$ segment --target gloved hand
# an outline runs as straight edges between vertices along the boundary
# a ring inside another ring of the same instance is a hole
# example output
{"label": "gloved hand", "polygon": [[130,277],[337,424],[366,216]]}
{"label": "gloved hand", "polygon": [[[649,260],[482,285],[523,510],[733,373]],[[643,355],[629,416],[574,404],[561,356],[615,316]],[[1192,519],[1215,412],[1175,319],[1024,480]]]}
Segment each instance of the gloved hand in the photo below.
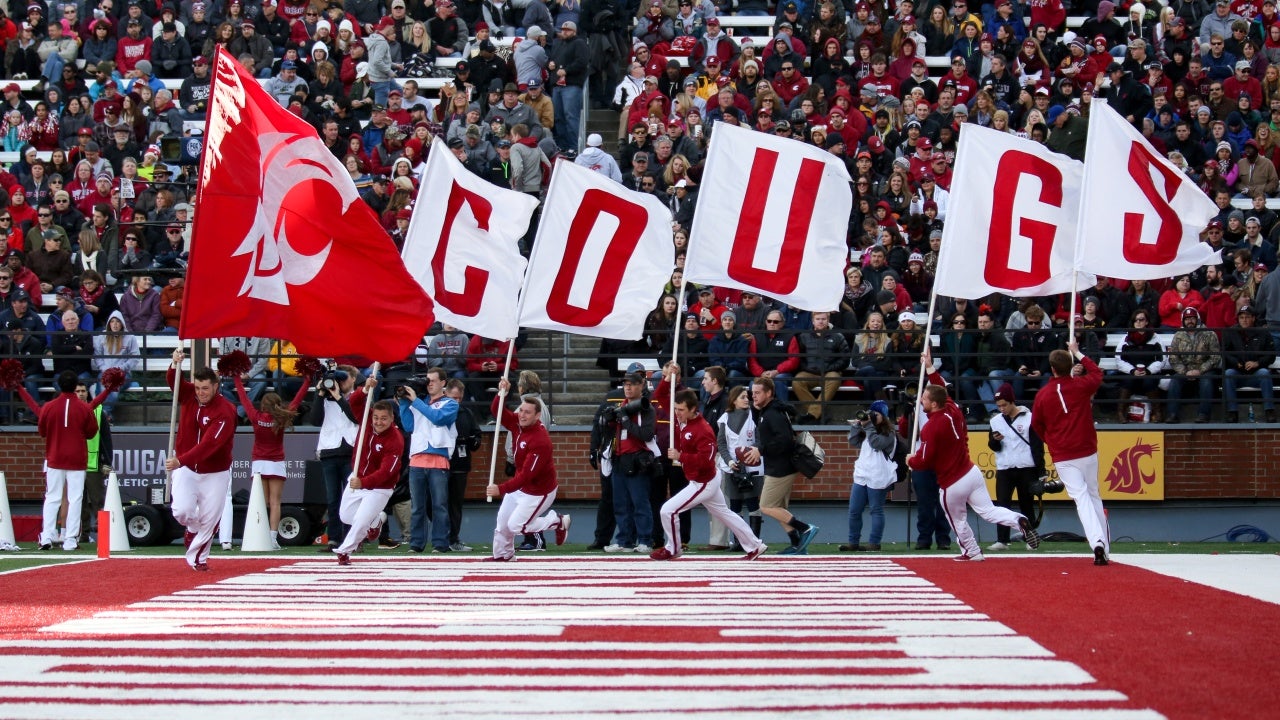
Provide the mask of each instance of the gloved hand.
{"label": "gloved hand", "polygon": [[599,464],[600,454],[597,449],[592,449],[589,453],[589,463],[593,469],[599,470]]}

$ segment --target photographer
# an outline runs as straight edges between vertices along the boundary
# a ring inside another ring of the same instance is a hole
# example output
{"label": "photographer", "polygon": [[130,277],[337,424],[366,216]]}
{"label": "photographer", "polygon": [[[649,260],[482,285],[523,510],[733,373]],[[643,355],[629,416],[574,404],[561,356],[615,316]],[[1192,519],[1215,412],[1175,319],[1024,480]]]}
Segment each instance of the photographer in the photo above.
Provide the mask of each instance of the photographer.
{"label": "photographer", "polygon": [[[994,396],[999,412],[990,419],[989,448],[995,452],[996,476],[996,505],[1012,509],[1012,497],[1016,489],[1018,497],[1019,511],[1028,518],[1034,518],[1033,490],[1032,485],[1037,479],[1046,475],[1043,442],[1031,428],[1032,414],[1030,410],[1015,403],[1013,388],[1010,383],[1003,383]],[[997,541],[987,548],[996,551],[1008,549],[1010,530],[1007,526],[997,525]]]}
{"label": "photographer", "polygon": [[622,405],[604,415],[613,438],[611,447],[614,511],[617,530],[614,543],[604,548],[605,552],[634,552],[647,554],[652,552],[653,520],[649,497],[654,468],[657,464],[657,446],[655,441],[656,415],[647,395],[647,379],[642,372],[628,372],[623,379],[624,399]]}
{"label": "photographer", "polygon": [[[848,435],[849,447],[861,447],[854,466],[853,481],[849,504],[849,530],[848,543],[838,547],[842,551],[880,550],[885,521],[884,506],[889,487],[898,479],[898,465],[895,459],[900,445],[905,447],[906,441],[899,437],[888,417],[889,409],[886,402],[878,400],[871,404],[869,411],[859,411],[851,423]],[[871,526],[868,546],[861,546],[862,512],[870,506]]]}
{"label": "photographer", "polygon": [[357,429],[357,419],[350,405],[350,398],[358,377],[358,370],[350,366],[342,366],[325,374],[316,386],[317,400],[311,408],[310,422],[320,427],[317,446],[317,455],[320,462],[326,490],[328,527],[328,547],[322,551],[327,552],[339,546],[345,537],[346,527],[341,521],[340,513],[342,494],[352,469],[351,461]]}
{"label": "photographer", "polygon": [[429,522],[432,552],[443,553],[452,551],[449,541],[448,490],[450,462],[457,440],[456,420],[459,407],[457,402],[445,395],[445,386],[449,379],[443,368],[435,367],[428,370],[425,401],[409,383],[397,389],[395,394],[402,426],[410,434],[409,485],[412,504],[409,541],[411,550],[420,553],[426,549]]}

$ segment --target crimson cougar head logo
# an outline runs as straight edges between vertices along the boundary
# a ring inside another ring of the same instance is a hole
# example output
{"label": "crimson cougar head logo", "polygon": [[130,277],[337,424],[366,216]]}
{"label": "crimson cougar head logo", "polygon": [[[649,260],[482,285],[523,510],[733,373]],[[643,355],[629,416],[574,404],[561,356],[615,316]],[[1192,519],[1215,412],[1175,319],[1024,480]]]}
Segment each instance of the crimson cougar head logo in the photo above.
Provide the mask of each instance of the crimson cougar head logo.
{"label": "crimson cougar head logo", "polygon": [[[258,137],[261,162],[260,173],[263,184],[252,227],[232,256],[250,254],[250,268],[238,294],[283,305],[289,304],[288,285],[304,285],[314,279],[324,266],[332,246],[332,238],[326,237],[321,247],[305,247],[317,244],[313,238],[297,247],[298,239],[291,241],[287,233],[289,215],[282,207],[293,191],[305,193],[308,198],[315,194],[309,180],[331,185],[341,200],[341,208],[315,207],[317,214],[344,214],[359,196],[354,184],[347,179],[345,169],[317,138],[293,133],[270,132]],[[291,205],[295,211],[299,205],[295,202]]]}

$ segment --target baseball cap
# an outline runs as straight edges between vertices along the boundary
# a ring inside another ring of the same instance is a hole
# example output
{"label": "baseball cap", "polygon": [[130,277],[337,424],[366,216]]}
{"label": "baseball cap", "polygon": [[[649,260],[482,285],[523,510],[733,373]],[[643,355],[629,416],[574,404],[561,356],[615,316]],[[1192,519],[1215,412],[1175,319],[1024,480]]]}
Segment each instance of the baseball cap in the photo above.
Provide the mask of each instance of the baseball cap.
{"label": "baseball cap", "polygon": [[17,288],[12,291],[9,298],[10,302],[30,301],[30,295],[23,288]]}
{"label": "baseball cap", "polygon": [[647,380],[644,374],[639,372],[627,372],[623,378],[623,383],[632,384],[646,384]]}
{"label": "baseball cap", "polygon": [[1244,314],[1248,314],[1252,316],[1256,316],[1257,314],[1256,310],[1250,305],[1247,304],[1240,307],[1237,311],[1237,316]]}

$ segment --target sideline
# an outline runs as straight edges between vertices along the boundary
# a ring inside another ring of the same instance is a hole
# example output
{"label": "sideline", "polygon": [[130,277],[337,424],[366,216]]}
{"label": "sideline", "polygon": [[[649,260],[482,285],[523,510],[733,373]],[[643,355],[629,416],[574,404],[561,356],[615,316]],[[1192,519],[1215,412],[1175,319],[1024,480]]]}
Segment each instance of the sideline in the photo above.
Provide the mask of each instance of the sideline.
{"label": "sideline", "polygon": [[1206,555],[1125,555],[1112,555],[1112,561],[1145,569],[1160,574],[1177,578],[1271,603],[1280,605],[1280,554],[1263,555],[1259,554],[1237,555],[1214,554]]}

